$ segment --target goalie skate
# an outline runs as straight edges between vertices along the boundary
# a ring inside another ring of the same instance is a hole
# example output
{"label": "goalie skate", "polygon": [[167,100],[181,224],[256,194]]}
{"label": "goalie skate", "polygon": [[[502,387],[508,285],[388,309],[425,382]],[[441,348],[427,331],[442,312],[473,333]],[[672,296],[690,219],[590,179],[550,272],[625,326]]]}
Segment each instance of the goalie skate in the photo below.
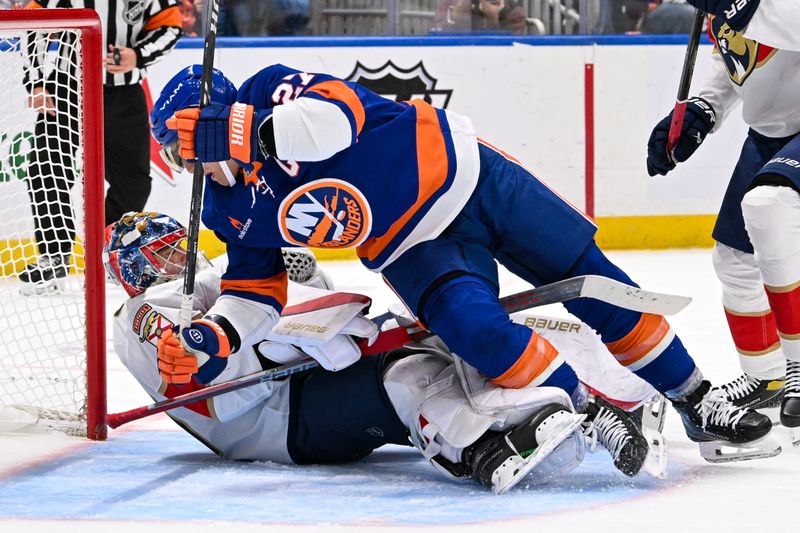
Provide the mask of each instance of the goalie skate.
{"label": "goalie skate", "polygon": [[699,444],[701,456],[707,461],[714,463],[740,461],[772,457],[781,453],[782,449],[769,434],[772,426],[768,417],[758,412],[738,407],[731,403],[720,389],[712,389],[709,381],[703,381],[694,391],[684,397],[671,400],[673,405],[680,414],[688,437]]}
{"label": "goalie skate", "polygon": [[489,432],[479,441],[464,451],[464,459],[470,466],[472,471],[471,476],[497,494],[503,494],[516,485],[576,430],[585,419],[585,415],[575,414],[559,404],[548,404],[524,422],[504,432]]}

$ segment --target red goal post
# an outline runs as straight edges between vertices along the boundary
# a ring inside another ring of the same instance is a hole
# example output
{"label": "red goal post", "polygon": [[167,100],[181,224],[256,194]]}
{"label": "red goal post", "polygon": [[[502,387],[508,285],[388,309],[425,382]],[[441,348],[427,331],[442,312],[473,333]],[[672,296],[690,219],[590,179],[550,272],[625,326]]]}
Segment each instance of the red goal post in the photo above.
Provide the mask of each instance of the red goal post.
{"label": "red goal post", "polygon": [[[68,33],[76,37],[77,60],[73,70],[79,93],[78,122],[80,143],[70,155],[77,181],[82,181],[82,196],[77,199],[84,218],[75,221],[76,227],[82,225],[83,232],[78,231],[70,266],[70,276],[76,288],[74,295],[60,295],[51,302],[39,296],[23,296],[15,288],[21,268],[36,259],[18,250],[37,250],[34,236],[0,235],[0,289],[8,289],[0,295],[0,309],[10,308],[9,317],[24,313],[30,323],[22,323],[23,335],[38,335],[54,339],[52,345],[37,343],[36,348],[10,347],[14,342],[0,340],[0,364],[0,386],[15,398],[0,403],[33,407],[47,413],[44,418],[58,418],[61,406],[48,405],[47,388],[69,388],[68,395],[76,397],[74,409],[64,410],[78,428],[70,431],[99,441],[106,438],[105,276],[101,258],[104,226],[103,96],[103,44],[101,23],[95,11],[88,9],[25,9],[0,11],[0,59],[6,62],[25,61],[25,52],[19,44],[25,35],[38,35],[59,42],[59,37]],[[60,362],[25,362],[32,370],[30,375],[16,375],[15,370],[8,371],[13,360],[64,352],[77,352],[77,348],[66,350],[60,335],[50,335],[46,329],[68,321],[61,314],[77,315],[78,331],[69,332],[76,344],[84,343],[85,362],[80,370],[67,377],[61,374]],[[9,177],[16,189],[25,190],[27,154],[19,153],[6,155],[6,163],[10,160],[17,179]],[[19,81],[9,81],[7,76],[0,79],[0,86],[7,83],[11,95],[20,95]],[[28,123],[28,133],[21,135],[12,147],[19,151],[18,145],[35,142]],[[21,388],[26,380],[37,383],[43,397]],[[14,127],[12,117],[19,116],[5,112],[2,118],[7,127]],[[64,312],[55,309],[64,302],[76,302],[72,308],[64,307]],[[0,145],[8,150],[9,136],[4,133]],[[33,202],[32,191],[25,195],[20,193],[18,204],[27,196]],[[25,107],[26,103],[14,102],[14,106]],[[38,312],[51,319],[37,318]],[[10,329],[10,325],[2,324],[0,328]],[[62,144],[53,141],[56,150]],[[19,66],[8,67],[16,72]],[[66,383],[73,378],[76,383]]]}

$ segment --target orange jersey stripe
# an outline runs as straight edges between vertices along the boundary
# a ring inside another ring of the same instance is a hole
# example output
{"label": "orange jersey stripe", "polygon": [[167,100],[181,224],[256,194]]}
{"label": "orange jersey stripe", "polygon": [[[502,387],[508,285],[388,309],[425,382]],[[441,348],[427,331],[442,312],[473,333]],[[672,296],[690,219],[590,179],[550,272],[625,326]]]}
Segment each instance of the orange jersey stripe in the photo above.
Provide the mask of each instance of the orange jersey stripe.
{"label": "orange jersey stripe", "polygon": [[32,0],[27,4],[25,5],[25,9],[43,9],[43,6],[34,0]]}
{"label": "orange jersey stripe", "polygon": [[648,354],[666,337],[670,330],[670,326],[661,315],[643,314],[634,329],[621,339],[610,343],[605,344],[620,364],[628,366],[640,360]]}
{"label": "orange jersey stripe", "polygon": [[502,387],[509,388],[521,388],[528,385],[539,376],[543,374],[558,356],[558,352],[551,343],[536,333],[532,332],[530,341],[523,352],[514,364],[506,372],[490,381]]}
{"label": "orange jersey stripe", "polygon": [[284,272],[266,279],[256,280],[221,280],[221,291],[239,291],[252,293],[275,298],[282,306],[286,306],[288,285],[288,274]]}
{"label": "orange jersey stripe", "polygon": [[362,103],[354,91],[340,80],[329,80],[312,86],[307,92],[314,92],[319,94],[328,99],[340,101],[346,105],[350,109],[354,116],[356,124],[356,130],[355,135],[358,136],[362,130],[365,120],[365,111]]}
{"label": "orange jersey stripe", "polygon": [[159,12],[152,17],[148,19],[144,26],[144,30],[147,31],[153,30],[162,27],[173,27],[182,28],[183,20],[178,6],[173,6]]}
{"label": "orange jersey stripe", "polygon": [[369,239],[357,249],[358,257],[365,257],[371,261],[378,256],[417,212],[440,188],[447,179],[448,171],[448,163],[445,140],[435,108],[420,100],[414,100],[409,103],[417,109],[417,127],[416,136],[417,160],[419,180],[418,195],[414,204],[396,221],[392,225],[386,233],[379,237]]}

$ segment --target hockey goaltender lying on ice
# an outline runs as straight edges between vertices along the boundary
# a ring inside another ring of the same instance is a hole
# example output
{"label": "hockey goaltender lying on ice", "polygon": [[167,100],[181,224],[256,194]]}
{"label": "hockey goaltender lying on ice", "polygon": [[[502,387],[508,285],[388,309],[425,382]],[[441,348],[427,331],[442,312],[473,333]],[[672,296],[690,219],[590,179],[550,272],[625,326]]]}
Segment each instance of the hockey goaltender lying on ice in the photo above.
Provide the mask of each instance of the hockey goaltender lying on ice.
{"label": "hockey goaltender lying on ice", "polygon": [[[436,469],[454,478],[474,478],[498,492],[505,492],[529,473],[528,482],[544,481],[563,474],[580,464],[587,438],[593,449],[598,440],[610,452],[618,469],[632,476],[640,470],[663,477],[666,466],[665,450],[659,432],[665,405],[651,387],[615,362],[598,336],[582,323],[529,316],[518,319],[552,341],[567,356],[585,383],[613,401],[592,394],[582,414],[576,414],[568,397],[558,389],[543,387],[508,389],[499,387],[447,350],[439,340],[434,338],[374,356],[362,357],[351,336],[374,337],[378,328],[361,315],[370,299],[359,295],[332,292],[330,280],[318,269],[311,253],[298,249],[283,252],[290,277],[306,284],[290,283],[290,310],[268,336],[243,339],[239,352],[226,358],[210,357],[190,368],[191,378],[185,385],[165,384],[156,366],[157,336],[176,322],[181,300],[179,281],[166,282],[182,272],[184,252],[181,243],[186,231],[166,214],[132,214],[107,231],[105,257],[109,271],[132,296],[115,316],[114,345],[124,363],[153,398],[162,399],[255,372],[267,367],[313,357],[321,367],[258,387],[250,387],[171,411],[170,415],[186,430],[223,457],[233,459],[259,459],[290,463],[338,463],[360,459],[384,443],[408,444],[409,437]],[[201,314],[220,298],[220,276],[225,261],[201,271],[197,277],[197,311]],[[398,312],[383,328],[412,320]],[[166,364],[162,353],[158,366]]]}
{"label": "hockey goaltender lying on ice", "polygon": [[[245,337],[276,323],[285,304],[286,278],[280,246],[355,247],[363,264],[384,277],[412,314],[461,358],[502,387],[553,386],[562,389],[582,411],[589,393],[565,358],[546,338],[511,320],[499,301],[496,260],[535,287],[582,275],[600,275],[634,286],[634,282],[599,250],[593,238],[597,227],[512,158],[476,137],[469,118],[419,102],[398,103],[330,75],[302,72],[277,64],[259,71],[238,89],[218,71],[214,71],[211,104],[198,111],[200,67],[182,69],[166,85],[151,114],[154,135],[168,161],[180,168],[184,161],[203,161],[208,171],[202,221],[226,241],[229,259],[220,299],[208,312],[227,337]],[[700,443],[704,457],[720,459],[765,457],[781,451],[767,438],[772,424],[767,416],[733,405],[719,390],[712,388],[663,316],[619,307],[596,299],[580,298],[563,304],[574,315],[597,332],[615,359],[667,397],[680,413],[689,438]],[[164,350],[183,358],[178,340],[164,339]],[[194,327],[177,335],[189,343]]]}

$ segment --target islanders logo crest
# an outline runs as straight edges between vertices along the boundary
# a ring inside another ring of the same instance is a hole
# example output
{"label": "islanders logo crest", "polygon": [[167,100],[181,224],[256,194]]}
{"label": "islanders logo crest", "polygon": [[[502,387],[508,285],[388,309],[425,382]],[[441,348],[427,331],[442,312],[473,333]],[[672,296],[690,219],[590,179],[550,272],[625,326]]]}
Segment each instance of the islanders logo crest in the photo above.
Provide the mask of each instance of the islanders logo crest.
{"label": "islanders logo crest", "polygon": [[371,213],[370,208],[363,194],[356,187],[337,179],[324,178],[301,186],[283,200],[278,210],[278,224],[283,238],[288,242],[302,246],[322,248],[342,248],[359,246],[368,236],[371,228]]}

